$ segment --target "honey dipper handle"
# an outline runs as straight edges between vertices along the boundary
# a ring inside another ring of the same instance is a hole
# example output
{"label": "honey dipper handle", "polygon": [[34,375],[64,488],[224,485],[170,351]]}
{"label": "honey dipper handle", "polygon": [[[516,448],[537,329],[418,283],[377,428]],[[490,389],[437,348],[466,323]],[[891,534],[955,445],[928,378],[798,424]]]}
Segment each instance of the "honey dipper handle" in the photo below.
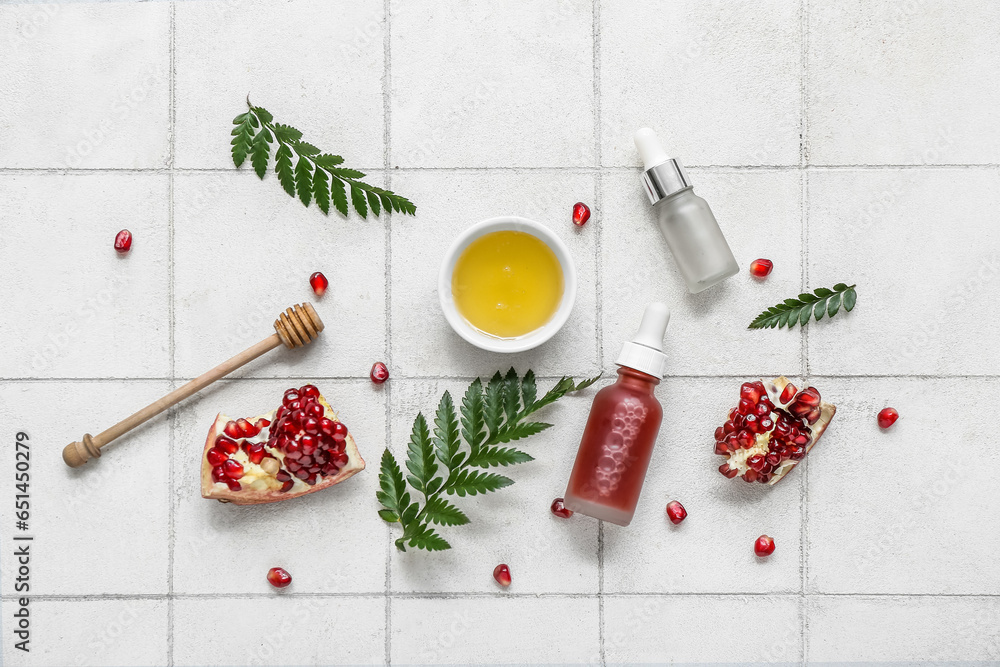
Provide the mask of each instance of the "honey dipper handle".
{"label": "honey dipper handle", "polygon": [[64,461],[71,467],[78,467],[91,458],[100,457],[100,448],[131,430],[216,381],[271,350],[283,344],[281,337],[275,333],[198,377],[192,380],[111,427],[95,436],[85,435],[82,441],[72,443],[65,448],[63,454]]}

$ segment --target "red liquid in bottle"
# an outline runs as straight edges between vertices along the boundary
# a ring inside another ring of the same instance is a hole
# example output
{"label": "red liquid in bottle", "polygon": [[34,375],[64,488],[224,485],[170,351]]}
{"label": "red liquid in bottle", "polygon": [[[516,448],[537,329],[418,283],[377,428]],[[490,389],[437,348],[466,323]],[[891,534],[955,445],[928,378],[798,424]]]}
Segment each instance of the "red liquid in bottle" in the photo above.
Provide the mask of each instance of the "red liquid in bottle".
{"label": "red liquid in bottle", "polygon": [[601,390],[595,397],[565,496],[565,506],[575,512],[624,526],[630,523],[634,514],[662,419],[662,408],[652,393],[660,381],[657,377],[623,366],[618,369],[619,378],[616,383]]}

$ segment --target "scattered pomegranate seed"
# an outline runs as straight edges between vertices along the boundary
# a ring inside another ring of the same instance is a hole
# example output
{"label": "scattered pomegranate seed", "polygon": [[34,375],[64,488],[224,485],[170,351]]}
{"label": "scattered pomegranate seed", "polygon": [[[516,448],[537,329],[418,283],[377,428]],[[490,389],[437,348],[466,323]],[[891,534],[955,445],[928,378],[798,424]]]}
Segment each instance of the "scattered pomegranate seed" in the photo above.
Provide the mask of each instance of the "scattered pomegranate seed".
{"label": "scattered pomegranate seed", "polygon": [[666,507],[666,512],[669,519],[672,524],[677,525],[681,523],[687,516],[687,512],[681,503],[677,501],[670,501]]}
{"label": "scattered pomegranate seed", "polygon": [[267,574],[267,579],[270,584],[276,588],[284,588],[291,584],[292,578],[288,572],[282,568],[274,567],[269,570]]}
{"label": "scattered pomegranate seed", "polygon": [[570,518],[574,512],[566,508],[564,504],[564,499],[560,497],[554,499],[550,507],[552,514],[561,518]]}
{"label": "scattered pomegranate seed", "polygon": [[899,416],[898,412],[894,408],[888,407],[890,408],[885,408],[879,412],[877,418],[878,424],[882,429],[886,429],[890,427],[895,423]]}
{"label": "scattered pomegranate seed", "polygon": [[114,249],[119,253],[123,254],[130,251],[132,243],[132,235],[130,231],[126,229],[124,229],[117,234],[114,241]]}
{"label": "scattered pomegranate seed", "polygon": [[590,218],[591,212],[588,206],[581,202],[574,203],[572,216],[573,224],[581,228]]}
{"label": "scattered pomegranate seed", "polygon": [[328,288],[329,282],[322,272],[316,272],[311,275],[309,282],[315,294],[321,297]]}
{"label": "scattered pomegranate seed", "polygon": [[755,540],[754,549],[756,556],[761,557],[766,557],[772,554],[775,549],[775,544],[773,539],[766,535],[762,535]]}
{"label": "scattered pomegranate seed", "polygon": [[377,362],[373,364],[370,373],[370,378],[373,383],[378,384],[383,384],[389,377],[389,372],[386,365],[382,362]]}
{"label": "scattered pomegranate seed", "polygon": [[495,567],[493,574],[494,579],[503,587],[508,587],[512,582],[510,570],[507,565],[503,563]]}
{"label": "scattered pomegranate seed", "polygon": [[757,259],[750,263],[750,274],[759,278],[763,278],[769,275],[773,268],[773,262],[767,259]]}

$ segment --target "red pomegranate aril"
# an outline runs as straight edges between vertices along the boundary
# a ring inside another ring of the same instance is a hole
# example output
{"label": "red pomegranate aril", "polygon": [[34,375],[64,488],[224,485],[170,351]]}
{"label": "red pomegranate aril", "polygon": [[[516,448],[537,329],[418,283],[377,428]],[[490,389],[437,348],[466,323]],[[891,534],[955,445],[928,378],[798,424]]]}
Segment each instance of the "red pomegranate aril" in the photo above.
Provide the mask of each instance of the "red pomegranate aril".
{"label": "red pomegranate aril", "polygon": [[726,432],[722,426],[716,428],[715,433],[715,441],[720,442],[724,440],[726,435]]}
{"label": "red pomegranate aril", "polygon": [[314,399],[317,399],[320,395],[320,391],[316,386],[311,384],[307,384],[299,389],[299,394],[303,397]]}
{"label": "red pomegranate aril", "polygon": [[382,384],[389,379],[389,372],[387,366],[382,362],[375,362],[371,368],[370,373],[370,378],[373,383],[378,384]]}
{"label": "red pomegranate aril", "polygon": [[759,421],[760,421],[755,414],[750,414],[745,416],[745,428],[755,435],[761,433],[761,427]]}
{"label": "red pomegranate aril", "polygon": [[742,476],[743,480],[749,483],[757,481],[758,477],[758,472],[752,468],[748,468]]}
{"label": "red pomegranate aril", "polygon": [[331,462],[339,468],[347,464],[349,458],[346,452],[339,451],[331,457]]}
{"label": "red pomegranate aril", "polygon": [[724,423],[722,427],[727,434],[735,432],[737,430],[735,424],[731,418]]}
{"label": "red pomegranate aril", "polygon": [[509,567],[504,563],[497,565],[493,572],[493,577],[502,587],[509,587],[512,581]]}
{"label": "red pomegranate aril", "polygon": [[741,384],[740,394],[741,398],[745,398],[755,405],[759,401],[761,394],[753,383],[747,383]]}
{"label": "red pomegranate aril", "polygon": [[302,422],[302,428],[307,434],[316,435],[320,433],[319,420],[315,418],[311,417],[306,417]]}
{"label": "red pomegranate aril", "polygon": [[329,281],[322,272],[315,272],[310,277],[309,282],[315,294],[320,297],[324,295],[329,285]]}
{"label": "red pomegranate aril", "polygon": [[752,447],[755,442],[755,438],[751,432],[746,430],[741,430],[736,437],[737,442],[741,448],[748,449]]}
{"label": "red pomegranate aril", "polygon": [[724,442],[716,442],[715,450],[715,454],[720,455],[724,455],[730,452],[728,445]]}
{"label": "red pomegranate aril", "polygon": [[225,474],[221,465],[212,468],[212,478],[213,482],[217,483],[221,482],[225,482],[226,478]]}
{"label": "red pomegranate aril", "polygon": [[762,259],[757,259],[751,262],[750,267],[750,273],[755,277],[762,278],[769,275],[773,268],[773,264],[771,260],[760,258]]}
{"label": "red pomegranate aril", "polygon": [[282,487],[280,490],[282,492],[287,492],[291,490],[294,486],[294,480],[290,480],[283,482]]}
{"label": "red pomegranate aril", "polygon": [[666,513],[668,518],[672,524],[677,525],[681,523],[686,518],[687,514],[686,510],[680,502],[675,500],[669,502],[666,507]]}
{"label": "red pomegranate aril", "polygon": [[731,479],[738,474],[738,470],[730,467],[727,463],[723,463],[719,468],[719,472],[723,474],[726,477]]}
{"label": "red pomegranate aril", "polygon": [[288,481],[292,479],[291,475],[285,470],[280,470],[275,474],[275,478],[280,482],[284,482]]}
{"label": "red pomegranate aril", "polygon": [[285,392],[283,399],[283,406],[287,408],[291,402],[299,400],[300,396],[299,392],[294,389],[290,389]]}
{"label": "red pomegranate aril", "polygon": [[573,512],[565,507],[564,500],[562,497],[557,497],[551,502],[550,509],[551,513],[557,517],[565,519],[570,518],[573,514]]}
{"label": "red pomegranate aril", "polygon": [[237,492],[242,490],[242,487],[240,483],[234,479],[228,478],[225,481],[230,491]]}
{"label": "red pomegranate aril", "polygon": [[792,383],[788,383],[781,393],[779,397],[779,401],[783,404],[787,404],[794,397],[798,390]]}
{"label": "red pomegranate aril", "polygon": [[348,434],[348,430],[346,426],[341,422],[334,422],[334,429],[332,435],[333,439],[339,442],[345,441]]}
{"label": "red pomegranate aril", "polygon": [[573,205],[572,212],[572,220],[574,225],[581,227],[590,219],[591,215],[590,208],[585,204],[581,202],[578,202]]}
{"label": "red pomegranate aril", "polygon": [[244,470],[242,465],[234,459],[228,459],[221,465],[226,476],[232,479],[240,479],[244,474]]}
{"label": "red pomegranate aril", "polygon": [[265,418],[259,418],[255,424],[258,429],[258,432],[263,429],[268,427],[271,425],[271,421]]}
{"label": "red pomegranate aril", "polygon": [[286,417],[279,426],[278,431],[286,436],[292,436],[297,435],[300,429],[299,425],[289,417]]}
{"label": "red pomegranate aril", "polygon": [[265,454],[264,446],[260,444],[256,444],[251,446],[247,452],[249,461],[254,464],[259,464],[263,461]]}
{"label": "red pomegranate aril", "polygon": [[749,457],[746,462],[754,471],[761,472],[765,464],[765,459],[763,455],[758,454]]}
{"label": "red pomegranate aril", "polygon": [[231,438],[237,439],[243,437],[241,430],[238,425],[236,421],[229,421],[226,425],[224,429],[224,433]]}
{"label": "red pomegranate aril", "polygon": [[305,410],[306,415],[315,419],[318,420],[324,417],[325,412],[324,407],[317,403],[311,403]]}
{"label": "red pomegranate aril", "polygon": [[299,441],[303,455],[312,455],[316,450],[319,444],[319,442],[315,435],[306,434],[300,437]]}
{"label": "red pomegranate aril", "polygon": [[754,413],[755,409],[753,402],[746,398],[740,398],[737,408],[737,413],[745,418],[747,416]]}
{"label": "red pomegranate aril", "polygon": [[769,418],[766,417],[759,420],[759,425],[762,432],[767,432],[771,430],[773,426],[773,421]]}
{"label": "red pomegranate aril", "polygon": [[276,588],[284,588],[291,584],[292,578],[288,572],[282,568],[274,567],[269,570],[267,574],[267,579],[270,584]]}
{"label": "red pomegranate aril", "polygon": [[327,463],[322,466],[321,472],[324,476],[331,475],[335,474],[338,470],[337,466],[332,463]]}
{"label": "red pomegranate aril", "polygon": [[766,557],[772,554],[775,549],[775,544],[773,539],[766,535],[762,535],[754,542],[754,551],[757,557]]}
{"label": "red pomegranate aril", "polygon": [[877,420],[879,427],[883,429],[887,429],[895,423],[899,416],[898,412],[894,408],[888,407],[890,408],[885,408],[878,413]]}
{"label": "red pomegranate aril", "polygon": [[247,438],[253,437],[259,434],[260,429],[243,418],[241,418],[236,421],[237,426],[239,429],[242,437]]}
{"label": "red pomegranate aril", "polygon": [[295,476],[303,480],[307,479],[309,475],[308,471],[303,468],[298,469],[300,470],[295,471]]}
{"label": "red pomegranate aril", "polygon": [[320,431],[323,435],[332,437],[332,436],[335,431],[335,423],[334,421],[324,417],[325,418],[320,419],[319,422]]}
{"label": "red pomegranate aril", "polygon": [[234,439],[221,435],[216,438],[215,445],[216,448],[229,455],[234,454],[239,450],[239,446]]}
{"label": "red pomegranate aril", "polygon": [[126,229],[122,229],[116,236],[114,242],[114,248],[118,253],[123,254],[130,251],[132,244],[132,235],[130,231]]}
{"label": "red pomegranate aril", "polygon": [[228,458],[226,454],[215,447],[209,449],[206,455],[209,464],[214,467],[219,466]]}

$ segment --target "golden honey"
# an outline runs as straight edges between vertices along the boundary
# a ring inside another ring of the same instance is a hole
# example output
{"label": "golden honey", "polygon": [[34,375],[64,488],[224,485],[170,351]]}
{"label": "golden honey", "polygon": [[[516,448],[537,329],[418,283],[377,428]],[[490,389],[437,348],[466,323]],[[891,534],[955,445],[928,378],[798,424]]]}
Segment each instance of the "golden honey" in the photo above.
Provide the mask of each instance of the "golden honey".
{"label": "golden honey", "polygon": [[470,243],[458,258],[452,276],[452,292],[457,311],[474,327],[485,334],[504,339],[521,337],[544,326],[558,310],[564,291],[564,279],[561,266],[554,252],[542,241],[531,234],[515,231],[499,231],[487,234]]}

